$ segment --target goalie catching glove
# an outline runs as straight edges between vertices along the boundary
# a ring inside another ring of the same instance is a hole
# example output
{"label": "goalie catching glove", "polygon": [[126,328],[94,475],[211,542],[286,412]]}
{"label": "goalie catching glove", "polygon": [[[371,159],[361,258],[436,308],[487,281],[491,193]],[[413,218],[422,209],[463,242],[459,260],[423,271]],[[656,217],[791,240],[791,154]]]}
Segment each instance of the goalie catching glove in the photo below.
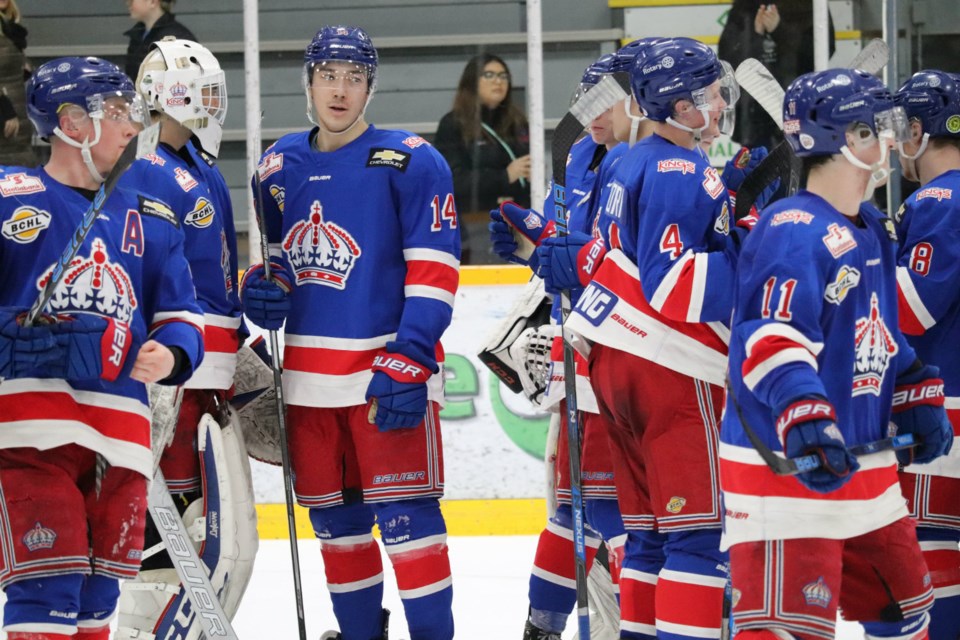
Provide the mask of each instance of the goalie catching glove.
{"label": "goalie catching glove", "polygon": [[376,355],[372,368],[374,374],[365,396],[370,406],[369,413],[369,421],[376,424],[381,432],[392,430],[417,427],[424,419],[428,404],[428,394],[427,383],[432,374],[438,371],[436,363],[431,361],[429,367],[419,363],[428,359],[410,344],[399,342],[388,342],[385,349]]}

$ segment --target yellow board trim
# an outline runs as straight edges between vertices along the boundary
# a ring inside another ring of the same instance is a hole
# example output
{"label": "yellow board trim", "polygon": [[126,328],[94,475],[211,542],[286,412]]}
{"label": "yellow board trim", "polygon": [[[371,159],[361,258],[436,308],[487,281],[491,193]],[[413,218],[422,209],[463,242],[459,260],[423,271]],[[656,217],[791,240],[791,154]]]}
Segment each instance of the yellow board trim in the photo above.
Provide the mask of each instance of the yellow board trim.
{"label": "yellow board trim", "polygon": [[[441,500],[441,507],[446,523],[449,536],[538,535],[546,524],[546,505],[544,499],[499,499],[495,500]],[[258,530],[261,539],[288,539],[286,507],[282,504],[257,504]],[[298,539],[313,539],[314,535],[307,510],[297,505],[295,509]]]}
{"label": "yellow board trim", "polygon": [[529,268],[516,265],[492,266],[479,265],[475,266],[461,266],[459,286],[485,286],[526,284],[530,280],[531,272]]}

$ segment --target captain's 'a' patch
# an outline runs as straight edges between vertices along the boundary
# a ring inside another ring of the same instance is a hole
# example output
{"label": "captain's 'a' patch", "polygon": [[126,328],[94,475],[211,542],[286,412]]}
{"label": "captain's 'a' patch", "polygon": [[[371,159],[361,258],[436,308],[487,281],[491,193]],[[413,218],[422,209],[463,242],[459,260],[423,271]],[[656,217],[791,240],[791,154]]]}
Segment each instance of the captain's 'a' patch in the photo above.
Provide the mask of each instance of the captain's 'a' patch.
{"label": "captain's 'a' patch", "polygon": [[139,212],[144,215],[160,218],[170,223],[179,228],[179,221],[177,215],[165,204],[159,201],[146,198],[142,195],[138,195],[139,207]]}
{"label": "captain's 'a' patch", "polygon": [[409,164],[411,155],[400,151],[384,148],[371,148],[366,167],[373,167],[384,166],[394,168],[404,172]]}

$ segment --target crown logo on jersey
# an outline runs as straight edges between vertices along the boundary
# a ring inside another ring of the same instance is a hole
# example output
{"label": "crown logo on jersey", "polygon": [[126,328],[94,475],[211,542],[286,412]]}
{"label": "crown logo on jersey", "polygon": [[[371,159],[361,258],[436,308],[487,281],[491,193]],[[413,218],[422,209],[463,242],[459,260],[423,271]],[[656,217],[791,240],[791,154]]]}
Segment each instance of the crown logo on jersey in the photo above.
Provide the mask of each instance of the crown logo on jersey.
{"label": "crown logo on jersey", "polygon": [[177,82],[168,89],[171,97],[166,100],[166,106],[184,106],[186,97],[190,89],[184,83]]}
{"label": "crown logo on jersey", "polygon": [[855,331],[855,354],[852,396],[871,394],[879,396],[883,378],[893,356],[898,352],[899,348],[894,337],[880,316],[878,299],[875,291],[871,296],[869,317],[857,319]]}
{"label": "crown logo on jersey", "polygon": [[[47,309],[57,312],[77,311],[94,313],[112,317],[123,322],[129,323],[138,304],[131,280],[121,263],[111,261],[105,245],[101,239],[97,238],[93,242],[89,256],[85,257],[78,255],[65,270],[65,276],[48,303]],[[37,290],[42,290],[54,271],[54,264],[37,282]]]}
{"label": "crown logo on jersey", "polygon": [[809,583],[802,588],[805,600],[808,605],[827,608],[832,598],[832,593],[828,586],[824,583],[822,576],[815,582]]}
{"label": "crown logo on jersey", "polygon": [[320,284],[333,287],[341,290],[345,288],[347,279],[361,253],[361,249],[350,234],[337,224],[323,220],[323,210],[319,201],[315,200],[311,207],[309,218],[295,223],[284,239],[282,247],[295,271],[297,284]]}
{"label": "crown logo on jersey", "polygon": [[28,532],[23,536],[22,541],[29,551],[33,552],[45,549],[51,549],[55,542],[57,535],[55,531],[47,527],[42,526],[40,522],[37,522],[34,528]]}

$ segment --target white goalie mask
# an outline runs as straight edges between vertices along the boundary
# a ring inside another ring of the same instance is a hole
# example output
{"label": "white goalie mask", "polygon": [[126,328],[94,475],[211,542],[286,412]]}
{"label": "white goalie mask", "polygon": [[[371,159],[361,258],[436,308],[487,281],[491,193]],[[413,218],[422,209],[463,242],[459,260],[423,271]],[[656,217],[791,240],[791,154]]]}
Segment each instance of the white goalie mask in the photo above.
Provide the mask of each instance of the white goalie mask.
{"label": "white goalie mask", "polygon": [[193,132],[198,139],[204,151],[213,156],[218,156],[227,108],[227,97],[224,72],[216,58],[208,49],[192,41],[167,37],[155,43],[140,67],[135,86],[143,97],[148,109],[165,114]]}

